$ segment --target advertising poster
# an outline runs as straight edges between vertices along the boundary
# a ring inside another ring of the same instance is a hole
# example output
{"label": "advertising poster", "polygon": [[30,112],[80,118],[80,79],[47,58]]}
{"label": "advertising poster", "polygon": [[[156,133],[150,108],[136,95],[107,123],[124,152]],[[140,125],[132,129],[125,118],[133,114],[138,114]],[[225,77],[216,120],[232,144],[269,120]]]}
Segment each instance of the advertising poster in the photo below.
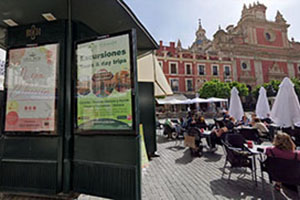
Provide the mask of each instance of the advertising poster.
{"label": "advertising poster", "polygon": [[53,44],[36,47],[22,48],[9,50],[9,65],[7,69],[7,97],[6,108],[5,131],[25,132],[54,131],[55,127],[55,101],[56,79],[58,44]]}
{"label": "advertising poster", "polygon": [[130,62],[130,47],[129,34],[117,36],[100,40],[79,44],[77,50],[77,102],[77,121],[78,129],[85,130],[128,130],[132,128],[132,100],[131,85]]}

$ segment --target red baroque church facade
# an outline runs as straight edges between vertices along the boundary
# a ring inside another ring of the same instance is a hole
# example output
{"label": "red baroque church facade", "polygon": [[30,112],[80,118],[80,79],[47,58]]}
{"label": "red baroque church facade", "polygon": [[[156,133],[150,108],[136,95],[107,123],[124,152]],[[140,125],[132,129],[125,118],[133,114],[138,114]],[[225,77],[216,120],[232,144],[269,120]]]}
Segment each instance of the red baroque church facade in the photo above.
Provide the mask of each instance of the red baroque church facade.
{"label": "red baroque church facade", "polygon": [[232,25],[227,26],[226,31],[220,28],[214,35],[212,41],[206,38],[205,32],[199,20],[199,27],[196,33],[196,38],[192,45],[186,49],[182,47],[180,40],[176,43],[171,41],[167,47],[160,40],[160,46],[156,53],[159,62],[174,92],[186,94],[192,97],[200,89],[204,82],[214,79],[218,79],[222,81],[237,81],[245,83],[251,87],[267,82],[274,79],[279,80],[286,76],[300,78],[300,43],[288,39],[287,33],[289,25],[279,11],[278,11],[274,21],[268,21],[266,18],[266,7],[262,4],[255,4],[243,7],[241,18],[236,26]]}

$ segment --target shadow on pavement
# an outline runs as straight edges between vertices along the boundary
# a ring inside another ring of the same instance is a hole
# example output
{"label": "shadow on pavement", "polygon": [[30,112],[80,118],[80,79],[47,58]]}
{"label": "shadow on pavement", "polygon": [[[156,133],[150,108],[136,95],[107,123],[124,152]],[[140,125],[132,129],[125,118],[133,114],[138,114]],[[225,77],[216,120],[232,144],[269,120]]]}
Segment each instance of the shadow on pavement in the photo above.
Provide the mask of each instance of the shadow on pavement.
{"label": "shadow on pavement", "polygon": [[157,135],[157,142],[158,144],[165,143],[174,142],[174,140],[173,139],[169,139],[166,137],[162,135]]}
{"label": "shadow on pavement", "polygon": [[180,151],[185,149],[187,147],[179,146],[172,146],[165,148],[175,152]]}
{"label": "shadow on pavement", "polygon": [[203,152],[203,157],[206,159],[203,161],[208,162],[215,162],[219,161],[222,157],[223,155],[221,154],[209,152]]}
{"label": "shadow on pavement", "polygon": [[175,160],[175,163],[178,164],[187,164],[193,161],[194,157],[192,157],[190,151],[188,147],[183,153],[183,156],[182,157]]}
{"label": "shadow on pavement", "polygon": [[[256,187],[253,181],[247,179],[239,178],[237,180],[233,179],[229,180],[220,178],[222,179],[220,179],[214,180],[210,182],[210,187],[212,191],[213,195],[219,195],[226,198],[233,199],[261,199],[263,198],[268,199],[272,199],[272,196],[269,184],[265,184],[265,189],[263,193],[262,188],[261,182],[258,182],[258,186]],[[280,192],[274,191],[275,197],[277,200],[282,199],[297,199],[297,194],[294,192],[285,188]],[[265,198],[264,196],[265,193]]]}

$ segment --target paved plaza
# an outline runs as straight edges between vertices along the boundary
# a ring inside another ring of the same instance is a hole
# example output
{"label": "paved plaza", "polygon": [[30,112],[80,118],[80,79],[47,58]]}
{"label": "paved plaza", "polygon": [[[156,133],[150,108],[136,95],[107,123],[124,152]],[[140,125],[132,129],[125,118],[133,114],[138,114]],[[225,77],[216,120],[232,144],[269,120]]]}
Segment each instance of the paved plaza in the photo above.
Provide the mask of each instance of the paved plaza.
{"label": "paved plaza", "polygon": [[[223,165],[225,160],[223,150],[220,146],[216,153],[204,152],[203,157],[191,157],[189,149],[184,147],[183,141],[177,141],[169,140],[162,136],[159,131],[157,138],[158,153],[160,156],[152,159],[147,169],[143,172],[142,183],[142,200],[186,200],[219,199],[262,199],[263,195],[260,172],[258,166],[258,183],[257,187],[251,178],[250,169],[246,175],[241,175],[241,170],[237,170],[232,175],[230,181],[227,180],[228,174],[225,174],[224,179],[221,178]],[[298,199],[296,193],[285,188],[281,193],[275,191],[276,199]],[[0,199],[11,200],[41,200],[47,198],[42,198],[24,197],[12,195],[5,195]],[[77,200],[100,200],[103,198],[94,197],[86,195],[81,195]],[[265,199],[272,199],[271,196],[270,186],[266,183],[265,192]],[[267,180],[267,173],[264,178]]]}
{"label": "paved plaza", "polygon": [[[225,159],[222,147],[219,147],[216,153],[205,152],[202,157],[191,157],[189,150],[183,146],[183,142],[181,143],[166,139],[158,133],[158,149],[157,153],[161,156],[152,159],[149,166],[143,174],[143,200],[171,200],[176,199],[181,200],[218,199],[262,199],[263,195],[260,172],[258,170],[258,184],[257,188],[251,178],[250,170],[248,170],[249,173],[241,176],[240,169],[233,173],[229,182],[227,179],[228,175],[226,173],[223,180],[221,177]],[[282,193],[276,192],[275,190],[276,199],[297,199],[296,193],[288,189],[284,188]],[[267,183],[265,191],[266,199],[272,199],[271,194],[270,187]],[[267,180],[267,174],[264,175],[265,179]]]}

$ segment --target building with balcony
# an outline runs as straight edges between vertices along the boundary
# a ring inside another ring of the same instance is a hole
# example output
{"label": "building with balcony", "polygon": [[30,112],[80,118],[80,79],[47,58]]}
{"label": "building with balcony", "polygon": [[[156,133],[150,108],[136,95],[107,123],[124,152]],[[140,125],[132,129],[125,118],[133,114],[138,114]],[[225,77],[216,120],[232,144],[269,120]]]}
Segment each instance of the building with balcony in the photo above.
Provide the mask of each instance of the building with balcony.
{"label": "building with balcony", "polygon": [[159,62],[172,88],[174,93],[181,93],[193,97],[205,82],[214,79],[218,79],[222,81],[238,81],[247,84],[249,88],[275,79],[280,80],[287,76],[291,78],[300,77],[300,43],[293,40],[289,40],[287,34],[289,25],[280,12],[278,10],[274,21],[270,21],[266,19],[266,6],[258,2],[248,6],[244,5],[239,22],[235,25],[228,25],[225,30],[219,28],[213,36],[213,40],[209,40],[206,36],[206,30],[202,27],[200,19],[195,41],[187,48],[183,48],[179,39],[176,45],[175,42],[170,42],[169,45],[165,45],[160,40],[160,46],[156,53]]}

